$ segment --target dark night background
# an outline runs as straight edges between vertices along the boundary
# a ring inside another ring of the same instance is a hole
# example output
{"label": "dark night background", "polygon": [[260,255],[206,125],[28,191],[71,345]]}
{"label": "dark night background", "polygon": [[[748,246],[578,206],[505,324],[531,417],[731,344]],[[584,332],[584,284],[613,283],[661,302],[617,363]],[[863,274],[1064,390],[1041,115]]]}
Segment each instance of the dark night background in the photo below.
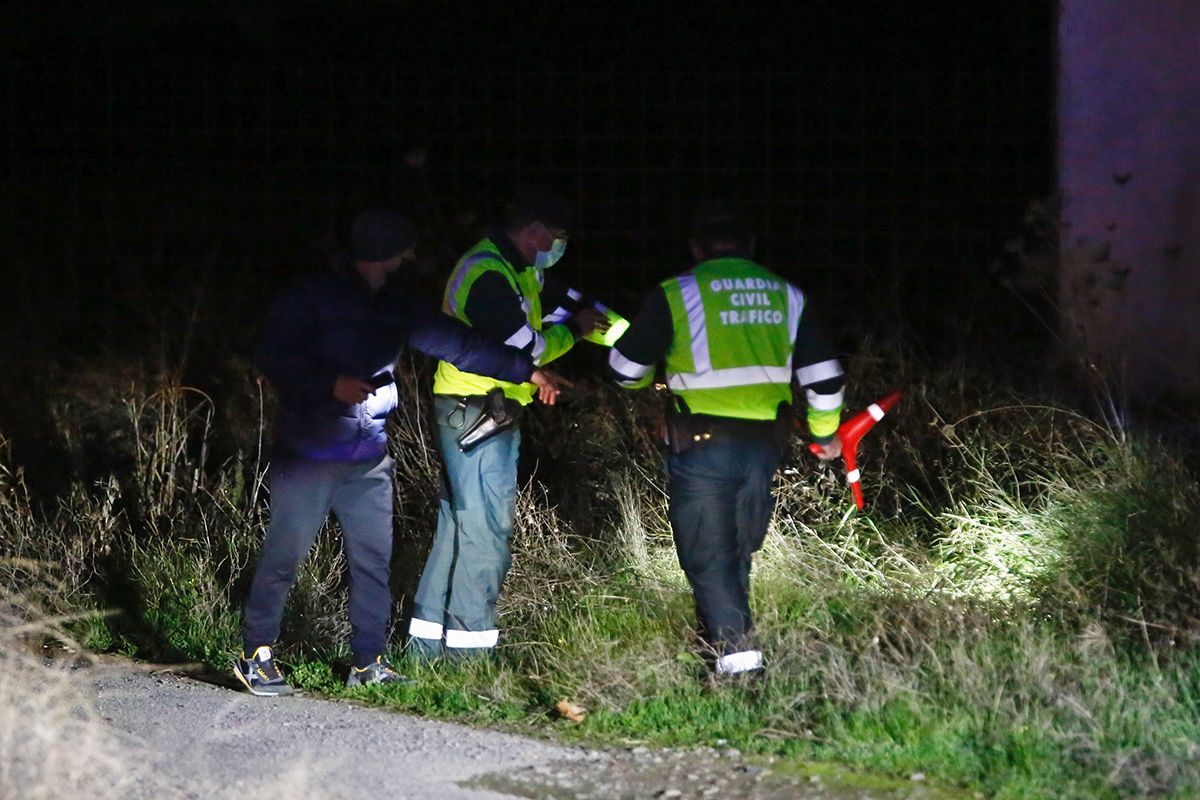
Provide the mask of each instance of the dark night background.
{"label": "dark night background", "polygon": [[[4,57],[0,238],[8,312],[0,329],[9,375],[112,353],[134,353],[183,365],[186,379],[204,385],[227,356],[247,354],[268,297],[290,276],[322,265],[356,209],[393,204],[416,217],[423,233],[421,284],[435,291],[476,228],[519,177],[547,180],[568,193],[579,219],[563,269],[573,282],[631,314],[647,285],[688,266],[685,241],[696,200],[708,193],[732,194],[758,222],[761,259],[806,288],[849,351],[888,339],[957,362],[1002,363],[997,342],[1011,348],[1017,365],[1040,352],[1042,329],[1023,298],[998,284],[987,268],[1021,226],[1027,202],[1053,192],[1053,3],[698,3],[680,7],[625,4],[363,3],[337,8],[315,3],[189,3],[174,1],[80,6],[9,2],[0,36]],[[0,423],[24,414],[10,387]],[[416,149],[428,154],[423,167],[405,161]]]}

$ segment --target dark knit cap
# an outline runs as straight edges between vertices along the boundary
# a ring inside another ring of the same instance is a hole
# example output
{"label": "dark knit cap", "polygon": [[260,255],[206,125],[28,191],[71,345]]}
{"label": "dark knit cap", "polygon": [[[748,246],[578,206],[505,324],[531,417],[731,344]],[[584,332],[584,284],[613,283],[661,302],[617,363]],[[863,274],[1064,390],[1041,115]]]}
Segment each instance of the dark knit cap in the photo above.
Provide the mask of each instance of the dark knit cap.
{"label": "dark knit cap", "polygon": [[387,209],[369,209],[362,212],[356,217],[352,226],[350,248],[352,256],[355,260],[373,262],[387,260],[415,246],[416,242],[416,231],[412,222],[402,214]]}

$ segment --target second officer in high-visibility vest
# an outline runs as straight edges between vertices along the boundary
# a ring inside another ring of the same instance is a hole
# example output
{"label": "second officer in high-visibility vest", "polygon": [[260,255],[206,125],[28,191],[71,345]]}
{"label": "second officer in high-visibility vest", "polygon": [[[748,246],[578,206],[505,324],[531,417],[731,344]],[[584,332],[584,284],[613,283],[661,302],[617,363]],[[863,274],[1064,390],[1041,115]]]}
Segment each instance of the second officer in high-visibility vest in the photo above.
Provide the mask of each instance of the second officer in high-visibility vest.
{"label": "second officer in high-visibility vest", "polygon": [[[535,387],[528,383],[512,383],[459,369],[445,360],[438,365],[433,387],[439,446],[445,462],[445,478],[435,538],[417,590],[409,633],[410,651],[417,658],[486,653],[498,642],[495,606],[501,585],[510,565],[509,543],[514,524],[520,432],[517,422],[522,407],[532,402]],[[495,341],[519,349],[540,367],[564,355],[582,338],[608,346],[629,324],[614,312],[554,280],[546,271],[557,263],[567,248],[568,211],[564,200],[544,187],[524,186],[507,208],[504,224],[466,253],[458,262],[446,285],[443,310]]]}
{"label": "second officer in high-visibility vest", "polygon": [[692,587],[700,634],[710,648],[716,674],[729,675],[762,669],[763,657],[755,643],[749,602],[751,559],[764,540],[773,508],[771,485],[791,429],[792,381],[806,389],[809,429],[826,461],[841,454],[836,434],[843,400],[843,371],[799,288],[753,260],[754,232],[728,204],[717,203],[700,213],[691,246],[697,265],[651,290],[634,322],[611,350],[609,366],[619,385],[638,389],[652,382],[656,364],[665,360],[665,378],[674,407],[667,413],[669,514],[679,561]]}

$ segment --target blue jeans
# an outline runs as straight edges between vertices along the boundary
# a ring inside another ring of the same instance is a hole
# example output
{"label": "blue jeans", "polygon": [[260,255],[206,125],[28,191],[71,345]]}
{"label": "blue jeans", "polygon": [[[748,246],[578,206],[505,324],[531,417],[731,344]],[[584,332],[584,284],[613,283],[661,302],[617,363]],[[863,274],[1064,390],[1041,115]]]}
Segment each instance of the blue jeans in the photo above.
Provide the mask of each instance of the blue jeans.
{"label": "blue jeans", "polygon": [[322,461],[291,455],[273,460],[268,475],[270,490],[270,522],[245,608],[244,653],[249,656],[258,646],[272,644],[278,637],[287,594],[295,580],[299,564],[308,553],[328,513],[333,509],[341,526],[350,579],[348,616],[352,627],[351,645],[356,665],[366,664],[385,652],[391,601],[389,574],[392,549],[392,488],[393,460],[387,454],[368,461]]}
{"label": "blue jeans", "polygon": [[520,433],[517,425],[483,442],[467,454],[460,451],[456,438],[474,422],[479,413],[459,408],[456,397],[435,395],[438,441],[444,459],[445,473],[436,534],[414,600],[414,611],[409,630],[409,649],[417,658],[434,658],[444,654],[467,655],[487,653],[498,643],[495,607],[500,589],[511,563],[510,542],[514,525]]}
{"label": "blue jeans", "polygon": [[745,651],[752,646],[753,626],[749,604],[751,559],[763,542],[773,510],[771,484],[780,460],[780,449],[770,433],[708,440],[681,454],[668,456],[669,490],[669,515],[679,562],[692,588],[701,636],[719,656]]}

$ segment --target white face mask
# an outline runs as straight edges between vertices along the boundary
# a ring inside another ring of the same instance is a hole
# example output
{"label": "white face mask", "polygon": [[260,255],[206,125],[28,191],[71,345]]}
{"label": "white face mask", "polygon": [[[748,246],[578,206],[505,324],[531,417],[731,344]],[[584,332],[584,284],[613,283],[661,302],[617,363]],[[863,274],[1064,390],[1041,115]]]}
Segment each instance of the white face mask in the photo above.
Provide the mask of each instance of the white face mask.
{"label": "white face mask", "polygon": [[540,269],[546,269],[551,267],[559,261],[565,253],[566,249],[567,241],[563,239],[556,238],[553,243],[549,251],[538,250],[533,267]]}

